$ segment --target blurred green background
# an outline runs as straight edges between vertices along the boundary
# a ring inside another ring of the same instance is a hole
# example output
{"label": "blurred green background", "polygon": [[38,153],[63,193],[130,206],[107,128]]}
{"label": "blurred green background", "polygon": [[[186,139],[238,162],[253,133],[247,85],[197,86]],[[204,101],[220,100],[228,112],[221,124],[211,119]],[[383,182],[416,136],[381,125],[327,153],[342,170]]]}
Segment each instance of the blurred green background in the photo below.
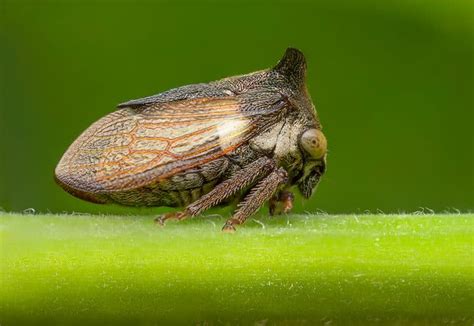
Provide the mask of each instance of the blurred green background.
{"label": "blurred green background", "polygon": [[319,209],[332,213],[378,211],[390,212],[415,211],[424,206],[437,211],[468,211],[474,209],[473,114],[473,74],[474,6],[472,1],[411,0],[382,2],[373,0],[300,2],[296,1],[197,2],[169,1],[8,1],[2,0],[0,19],[1,98],[0,107],[0,206],[5,210],[21,211],[30,208],[43,212],[75,211],[79,212],[154,213],[158,210],[142,210],[90,204],[70,196],[54,184],[53,176],[54,167],[70,143],[91,123],[114,109],[116,104],[131,99],[155,94],[177,86],[246,73],[273,66],[288,46],[297,47],[306,54],[308,62],[308,84],[329,141],[328,171],[316,195],[308,201],[297,200],[297,211],[315,211]]}

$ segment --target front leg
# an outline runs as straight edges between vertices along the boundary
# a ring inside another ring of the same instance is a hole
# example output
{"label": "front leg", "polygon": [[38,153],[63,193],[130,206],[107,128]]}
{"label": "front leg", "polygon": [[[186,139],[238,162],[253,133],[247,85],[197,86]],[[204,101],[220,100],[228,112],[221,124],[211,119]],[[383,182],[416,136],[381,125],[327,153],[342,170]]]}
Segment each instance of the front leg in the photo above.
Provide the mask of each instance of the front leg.
{"label": "front leg", "polygon": [[231,232],[235,231],[235,226],[244,223],[249,216],[250,216],[262,206],[264,202],[270,199],[280,186],[288,181],[288,173],[282,168],[275,169],[275,170],[256,185],[245,198],[244,201],[238,204],[238,208],[235,214],[227,221],[222,230],[226,232]]}
{"label": "front leg", "polygon": [[289,213],[293,207],[294,197],[293,193],[289,191],[281,191],[271,198],[269,204],[269,212],[271,216],[276,215]]}
{"label": "front leg", "polygon": [[267,157],[262,157],[246,166],[242,169],[236,172],[231,178],[224,181],[219,184],[211,191],[186,207],[184,211],[167,213],[159,216],[154,221],[164,226],[165,221],[169,219],[176,219],[180,220],[198,215],[202,212],[220,203],[233,195],[239,191],[245,188],[271,173],[275,169],[276,165],[275,161]]}

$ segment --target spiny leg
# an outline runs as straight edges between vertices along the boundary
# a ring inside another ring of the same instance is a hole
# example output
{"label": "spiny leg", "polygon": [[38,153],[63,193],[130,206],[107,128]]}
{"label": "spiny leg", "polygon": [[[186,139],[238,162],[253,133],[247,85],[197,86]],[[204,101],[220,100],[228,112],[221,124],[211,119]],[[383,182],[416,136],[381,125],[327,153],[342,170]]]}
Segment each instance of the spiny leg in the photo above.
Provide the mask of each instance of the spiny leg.
{"label": "spiny leg", "polygon": [[281,214],[286,214],[290,212],[293,207],[294,196],[292,192],[288,191],[281,191],[271,198],[269,204],[269,212],[271,216]]}
{"label": "spiny leg", "polygon": [[211,191],[186,207],[183,212],[173,212],[160,215],[154,221],[164,226],[165,221],[169,219],[176,219],[180,220],[198,215],[202,212],[220,203],[231,196],[265,176],[271,173],[275,169],[276,165],[274,160],[267,157],[263,157],[251,163],[238,171],[228,179],[215,186]]}
{"label": "spiny leg", "polygon": [[243,202],[239,203],[236,213],[227,221],[222,230],[227,232],[231,232],[235,231],[235,226],[244,223],[248,217],[252,215],[260,207],[261,207],[266,200],[270,199],[277,190],[279,186],[287,182],[288,178],[287,172],[282,168],[280,168],[275,170],[255,186],[245,198]]}

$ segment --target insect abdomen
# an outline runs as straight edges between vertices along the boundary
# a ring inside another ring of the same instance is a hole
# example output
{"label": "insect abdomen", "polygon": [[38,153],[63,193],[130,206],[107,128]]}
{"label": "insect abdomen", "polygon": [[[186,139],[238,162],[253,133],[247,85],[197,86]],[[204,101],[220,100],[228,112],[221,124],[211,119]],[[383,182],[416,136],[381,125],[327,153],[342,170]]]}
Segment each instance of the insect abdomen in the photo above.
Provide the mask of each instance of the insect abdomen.
{"label": "insect abdomen", "polygon": [[152,185],[126,191],[112,192],[106,195],[109,200],[122,205],[133,206],[157,206],[180,207],[186,206],[200,198],[204,194],[208,193],[228,170],[233,168],[233,164],[226,156],[222,158],[209,162],[191,171],[185,171],[163,180],[161,180]]}

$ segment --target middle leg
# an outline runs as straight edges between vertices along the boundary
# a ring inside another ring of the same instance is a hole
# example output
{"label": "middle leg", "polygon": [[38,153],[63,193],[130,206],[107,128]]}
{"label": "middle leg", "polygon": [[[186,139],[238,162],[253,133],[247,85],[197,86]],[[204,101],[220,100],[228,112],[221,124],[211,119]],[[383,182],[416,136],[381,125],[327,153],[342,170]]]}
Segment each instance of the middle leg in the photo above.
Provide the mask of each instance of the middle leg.
{"label": "middle leg", "polygon": [[280,168],[275,170],[255,186],[245,198],[243,202],[239,203],[236,213],[227,221],[222,230],[227,232],[231,232],[235,231],[235,226],[244,223],[249,216],[250,216],[269,199],[270,199],[280,186],[288,181],[288,173],[282,168]]}

